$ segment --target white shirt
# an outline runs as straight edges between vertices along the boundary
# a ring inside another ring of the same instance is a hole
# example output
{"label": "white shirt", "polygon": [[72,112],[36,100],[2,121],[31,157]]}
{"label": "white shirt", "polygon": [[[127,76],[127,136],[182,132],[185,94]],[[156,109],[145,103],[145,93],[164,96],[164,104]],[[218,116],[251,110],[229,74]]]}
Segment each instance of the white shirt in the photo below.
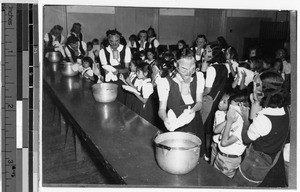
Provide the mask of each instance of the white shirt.
{"label": "white shirt", "polygon": [[[195,55],[195,60],[198,61],[201,59],[201,55],[203,54],[204,50],[204,48],[201,48],[201,50],[200,55],[195,54],[197,55]],[[198,48],[199,47],[195,47],[195,51],[197,52]],[[192,49],[192,48],[191,47],[191,49]]]}
{"label": "white shirt", "polygon": [[205,86],[208,87],[212,88],[210,87],[212,87],[216,76],[216,72],[215,68],[211,65],[207,68],[206,75]]}
{"label": "white shirt", "polygon": [[[238,70],[240,78],[238,82],[238,85],[242,84],[241,83],[242,77],[242,73],[240,72],[244,71],[246,74],[245,81],[244,83],[247,87],[254,79],[254,72],[243,67],[238,67]],[[237,74],[235,78],[236,80],[237,76]]]}
{"label": "white shirt", "polygon": [[[236,68],[240,65],[235,61],[231,60],[233,70],[236,72]],[[228,74],[231,72],[230,65],[229,63],[225,63],[226,68],[227,66]]]}
{"label": "white shirt", "polygon": [[152,47],[151,43],[153,39],[155,39],[154,42],[154,46],[156,49],[159,45],[159,43],[157,39],[155,38],[157,37],[153,37],[148,40],[149,44],[150,42],[149,48],[153,48]]}
{"label": "white shirt", "polygon": [[[107,65],[108,63],[106,59],[106,57],[104,49],[106,49],[110,54],[110,63],[112,66],[116,66],[120,64],[120,53],[122,50],[124,46],[120,44],[118,48],[117,49],[119,53],[118,52],[119,56],[118,59],[114,59],[112,49],[110,45],[105,48],[100,50],[99,54],[100,60],[102,65]],[[125,63],[129,63],[131,60],[131,52],[129,47],[126,47],[125,52],[125,56],[124,61]]]}
{"label": "white shirt", "polygon": [[[160,78],[159,81],[156,81],[157,85],[157,89],[159,98],[159,101],[167,101],[169,96],[170,86],[169,82],[168,82],[167,78]],[[204,86],[205,82],[204,77],[202,72],[196,72],[197,77],[197,81],[196,96],[198,99],[198,95],[203,93],[204,91]],[[180,91],[181,89],[181,82],[178,81],[177,78],[173,78],[174,81],[178,84],[179,88]],[[193,80],[192,78],[191,81]],[[185,102],[184,98],[183,99]],[[185,104],[187,104],[186,102]]]}
{"label": "white shirt", "polygon": [[260,137],[261,137],[265,136],[269,134],[272,128],[272,124],[269,118],[264,115],[268,115],[279,116],[285,115],[285,113],[284,108],[271,108],[267,107],[269,108],[265,108],[258,112],[256,117],[253,118],[253,121],[249,128],[247,132],[249,138],[253,141],[254,141]]}
{"label": "white shirt", "polygon": [[291,72],[291,64],[289,63],[285,60],[281,63],[283,63],[283,73],[286,74],[290,74]]}
{"label": "white shirt", "polygon": [[153,86],[151,82],[151,80],[152,79],[148,78],[144,80],[138,79],[136,80],[134,85],[140,93],[142,89],[142,92],[143,98],[148,99],[150,95],[154,92]]}
{"label": "white shirt", "polygon": [[139,51],[144,50],[145,50],[145,49],[147,42],[148,41],[144,41],[142,44],[141,41],[138,41],[139,45],[140,43]]}

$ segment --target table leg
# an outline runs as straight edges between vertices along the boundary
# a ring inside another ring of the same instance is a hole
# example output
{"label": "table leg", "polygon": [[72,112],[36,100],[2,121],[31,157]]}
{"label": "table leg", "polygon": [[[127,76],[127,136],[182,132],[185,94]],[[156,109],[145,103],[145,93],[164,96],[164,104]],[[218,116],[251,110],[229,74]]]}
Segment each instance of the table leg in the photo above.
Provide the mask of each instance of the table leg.
{"label": "table leg", "polygon": [[73,137],[74,141],[75,151],[76,161],[78,162],[84,160],[83,155],[83,153],[81,143],[79,138],[76,134],[74,130],[72,128]]}
{"label": "table leg", "polygon": [[67,128],[67,124],[62,114],[60,112],[59,116],[60,120],[60,129],[61,135],[65,135],[66,133]]}

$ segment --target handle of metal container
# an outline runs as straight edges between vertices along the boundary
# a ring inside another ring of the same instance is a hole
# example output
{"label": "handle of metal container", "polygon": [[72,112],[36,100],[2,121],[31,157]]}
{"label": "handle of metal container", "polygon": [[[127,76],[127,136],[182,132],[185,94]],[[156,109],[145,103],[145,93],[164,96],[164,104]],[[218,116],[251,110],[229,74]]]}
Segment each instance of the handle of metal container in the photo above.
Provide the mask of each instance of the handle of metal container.
{"label": "handle of metal container", "polygon": [[170,147],[162,144],[157,143],[159,144],[156,144],[156,146],[161,148],[166,149],[169,151],[173,148]]}
{"label": "handle of metal container", "polygon": [[153,141],[157,147],[161,148],[166,149],[169,151],[171,150],[171,147],[158,143],[157,143],[154,141],[157,136],[161,134],[161,130],[160,132],[159,129],[155,135],[154,134]]}

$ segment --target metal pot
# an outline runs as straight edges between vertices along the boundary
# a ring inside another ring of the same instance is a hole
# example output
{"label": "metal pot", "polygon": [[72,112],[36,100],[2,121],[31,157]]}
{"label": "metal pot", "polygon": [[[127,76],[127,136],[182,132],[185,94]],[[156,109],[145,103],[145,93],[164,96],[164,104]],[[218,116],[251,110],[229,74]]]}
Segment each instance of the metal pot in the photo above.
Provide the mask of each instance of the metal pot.
{"label": "metal pot", "polygon": [[92,90],[94,98],[97,102],[108,103],[106,102],[111,102],[115,101],[116,98],[118,93],[118,85],[113,83],[97,83],[99,84],[95,84],[92,86]]}
{"label": "metal pot", "polygon": [[51,62],[59,62],[61,58],[61,53],[56,51],[52,52],[48,52],[48,60]]}
{"label": "metal pot", "polygon": [[65,76],[70,76],[68,77],[73,76],[74,76],[78,74],[79,73],[77,69],[77,71],[74,71],[72,67],[74,64],[71,62],[64,62],[66,63],[62,63],[61,69],[61,73]]}
{"label": "metal pot", "polygon": [[155,154],[156,160],[160,168],[169,173],[174,174],[185,174],[189,172],[195,168],[198,163],[200,152],[201,139],[193,134],[185,132],[165,132],[167,133],[157,134],[154,139],[155,147]]}

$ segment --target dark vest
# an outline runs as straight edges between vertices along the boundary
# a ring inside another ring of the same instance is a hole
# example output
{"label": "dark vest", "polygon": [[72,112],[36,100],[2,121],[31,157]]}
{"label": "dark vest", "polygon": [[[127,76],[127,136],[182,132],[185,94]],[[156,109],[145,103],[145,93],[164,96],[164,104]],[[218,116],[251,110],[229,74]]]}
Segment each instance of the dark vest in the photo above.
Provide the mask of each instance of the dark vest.
{"label": "dark vest", "polygon": [[[168,109],[172,109],[176,115],[177,117],[182,113],[184,109],[187,109],[187,106],[190,106],[185,104],[181,96],[181,95],[178,84],[169,76],[166,77],[169,83],[170,87],[169,95],[168,99],[167,104]],[[191,83],[190,86],[191,95],[194,101],[194,104],[191,105],[191,109],[196,103],[196,96],[197,80],[197,76],[196,74]]]}
{"label": "dark vest", "polygon": [[[76,62],[78,58],[81,59],[85,56],[84,55],[81,51],[80,49],[80,53],[81,52],[79,56],[77,56],[76,57],[75,52],[69,45],[65,46],[67,47],[71,54],[71,56],[74,62]],[[70,60],[68,57],[66,58],[69,63],[70,61]]]}
{"label": "dark vest", "polygon": [[[51,46],[53,45],[53,38],[51,34],[49,33],[48,32],[49,42],[48,44]],[[61,34],[58,38],[58,42],[61,43],[62,43],[61,40]]]}
{"label": "dark vest", "polygon": [[83,36],[81,32],[79,35],[79,37],[75,36],[75,34],[73,33],[71,33],[71,37],[72,36],[76,37],[79,41],[79,48],[82,54],[85,55],[85,50],[83,48],[82,44]]}
{"label": "dark vest", "polygon": [[[144,49],[144,50],[148,50],[149,48],[149,44],[150,46],[149,42],[146,42]],[[137,40],[136,45],[137,48],[139,52],[141,45]]]}
{"label": "dark vest", "polygon": [[[114,66],[114,68],[119,69],[125,69],[125,63],[124,58],[125,60],[125,54],[126,46],[123,46],[123,48],[120,53],[120,65],[116,66]],[[111,65],[110,60],[110,54],[105,47],[104,50],[106,58],[108,64]]]}
{"label": "dark vest", "polygon": [[271,121],[272,127],[272,128],[269,134],[265,136],[261,137],[254,141],[253,146],[253,148],[257,151],[261,151],[265,153],[270,155],[273,159],[274,158],[277,152],[280,151],[285,141],[287,135],[289,131],[289,116],[288,112],[286,108],[284,108],[286,114],[281,116],[264,115]]}
{"label": "dark vest", "polygon": [[208,95],[209,95],[214,99],[219,94],[225,91],[224,88],[226,84],[227,80],[228,71],[225,65],[221,64],[213,64],[212,67],[214,67],[216,71],[216,76],[210,92]]}
{"label": "dark vest", "polygon": [[155,49],[154,42],[156,39],[155,37],[150,43],[151,47],[150,45],[149,48]]}

